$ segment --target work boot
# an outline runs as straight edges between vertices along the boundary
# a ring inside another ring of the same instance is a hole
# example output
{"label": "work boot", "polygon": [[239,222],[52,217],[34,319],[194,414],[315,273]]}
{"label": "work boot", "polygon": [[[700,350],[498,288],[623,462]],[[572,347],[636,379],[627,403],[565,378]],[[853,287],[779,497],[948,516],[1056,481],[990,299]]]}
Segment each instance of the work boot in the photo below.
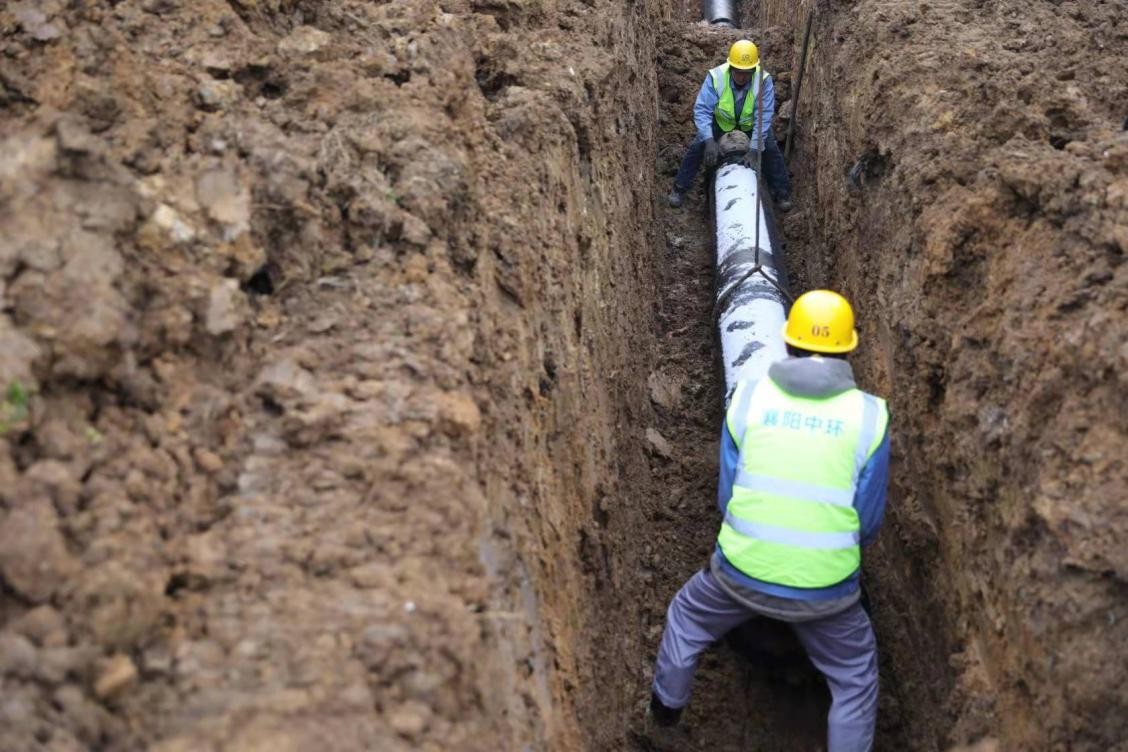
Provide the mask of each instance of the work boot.
{"label": "work boot", "polygon": [[655,693],[652,692],[650,703],[648,707],[648,716],[652,717],[657,725],[664,727],[672,727],[677,725],[683,712],[683,708],[670,708],[664,705]]}
{"label": "work boot", "polygon": [[676,186],[672,190],[668,197],[668,203],[671,208],[679,208],[683,205],[685,193]]}
{"label": "work boot", "polygon": [[645,749],[652,750],[656,752],[672,752],[683,748],[687,739],[686,731],[678,725],[682,712],[682,708],[670,708],[666,706],[658,699],[656,695],[652,694],[650,702],[646,711],[643,736],[646,742]]}

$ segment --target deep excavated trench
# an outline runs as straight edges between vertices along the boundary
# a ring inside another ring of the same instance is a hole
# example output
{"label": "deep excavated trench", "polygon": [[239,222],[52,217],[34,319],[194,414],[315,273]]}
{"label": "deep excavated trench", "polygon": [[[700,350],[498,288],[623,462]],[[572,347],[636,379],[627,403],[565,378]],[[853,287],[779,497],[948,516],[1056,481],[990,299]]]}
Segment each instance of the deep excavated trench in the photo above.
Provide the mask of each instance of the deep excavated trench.
{"label": "deep excavated trench", "polygon": [[[144,2],[14,4],[0,8],[5,57],[0,72],[0,512],[0,750],[74,750],[648,749],[640,722],[666,602],[711,550],[722,389],[715,344],[710,233],[699,193],[676,213],[662,202],[690,132],[690,106],[702,77],[740,32],[699,27],[697,3],[652,0]],[[1117,750],[1125,731],[1126,580],[1124,343],[1128,144],[1122,131],[1126,42],[1116,3],[859,2],[819,5],[793,164],[798,206],[781,224],[794,289],[837,286],[857,302],[865,344],[854,359],[863,384],[892,402],[895,467],[887,529],[865,564],[883,658],[879,748],[933,750],[986,737],[1010,749]],[[786,632],[761,623],[706,655],[686,719],[690,749],[819,749],[826,693]],[[744,19],[787,101],[807,4],[762,0]],[[1031,59],[1047,51],[1053,38],[1054,85]]]}
{"label": "deep excavated trench", "polygon": [[[798,291],[819,285],[840,288],[858,302],[868,340],[855,359],[863,385],[889,396],[902,428],[885,539],[867,558],[866,574],[882,653],[882,697],[877,748],[937,750],[977,740],[990,749],[1122,749],[1126,672],[1123,665],[1073,672],[1082,656],[1123,655],[1125,574],[1113,547],[1126,531],[1103,487],[1125,490],[1123,376],[1083,375],[1078,362],[1053,342],[1068,318],[1077,336],[1104,336],[1083,323],[1125,313],[1124,245],[1112,228],[1126,219],[1119,195],[1125,140],[1109,96],[1084,100],[1075,86],[1041,100],[1023,93],[1014,118],[960,135],[957,121],[978,116],[974,108],[955,109],[935,75],[933,52],[952,42],[943,33],[916,28],[914,14],[880,6],[837,12],[820,8],[808,70],[808,94],[793,168],[800,208],[782,223]],[[660,442],[650,469],[662,496],[638,500],[648,512],[648,538],[640,559],[648,586],[642,608],[646,674],[670,595],[706,558],[714,537],[715,432],[722,411],[712,318],[710,232],[700,194],[679,213],[665,209],[662,202],[690,131],[687,117],[703,71],[721,59],[730,41],[747,34],[759,41],[787,99],[798,62],[799,32],[811,6],[762,2],[745,19],[746,33],[671,26],[658,59],[660,88],[659,181],[654,194],[664,238],[656,364],[650,382]],[[687,749],[820,749],[827,698],[823,686],[785,630],[757,623],[733,635],[705,659],[687,718]],[[1101,480],[1060,509],[1054,481],[1028,479],[1033,447],[1008,453],[1007,422],[1028,427],[1024,436],[1044,457],[1063,451],[1059,430],[1038,428],[1022,411],[1053,415],[1056,408],[1028,405],[1003,385],[1024,381],[1047,398],[1065,388],[1062,373],[1074,374],[1094,408],[1063,420],[1080,434],[1099,433],[1091,459]],[[1032,72],[1022,63],[1024,8],[942,8],[969,25],[962,38],[972,59],[987,59],[996,80],[1025,80]],[[1103,34],[1110,9],[1101,3],[1076,8],[1069,21],[1047,8],[1034,13],[1041,23],[1063,28],[1070,80],[1102,81],[1100,69],[1086,61],[1126,41]],[[1016,356],[1032,340],[997,330],[988,312],[1015,306],[1012,320],[1049,341],[1040,357],[1057,365],[1031,380]],[[1044,262],[1029,257],[1031,243],[1073,255],[1082,277],[1054,291]],[[1063,167],[1083,183],[1059,182],[1061,209],[1051,209],[1047,193],[1031,208],[1028,176]],[[1004,351],[986,372],[961,346]],[[1113,525],[1101,544],[1086,537],[1091,512]],[[585,723],[596,748],[606,748],[606,714]],[[1085,351],[1108,369],[1118,360],[1106,341]],[[900,62],[906,80],[892,86],[882,81],[889,60]],[[965,93],[985,84],[973,73],[946,83]],[[1039,277],[1034,296],[1012,284]],[[636,716],[647,682],[635,682]],[[687,22],[696,20],[697,7],[681,8]],[[955,364],[936,360],[938,350],[957,357]],[[1066,162],[1056,154],[1077,138]],[[1105,408],[1121,424],[1109,432]],[[643,750],[649,741],[633,733],[628,737]],[[1105,81],[1122,94],[1128,81]],[[980,572],[969,561],[992,562]],[[924,135],[913,123],[931,122]]]}

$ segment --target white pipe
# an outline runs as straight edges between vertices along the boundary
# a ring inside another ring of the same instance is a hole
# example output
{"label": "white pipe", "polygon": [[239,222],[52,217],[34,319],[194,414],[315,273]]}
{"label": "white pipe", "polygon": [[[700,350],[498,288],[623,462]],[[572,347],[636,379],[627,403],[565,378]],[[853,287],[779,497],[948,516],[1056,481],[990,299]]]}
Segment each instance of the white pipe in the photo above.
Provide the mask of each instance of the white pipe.
{"label": "white pipe", "polygon": [[[758,183],[753,169],[736,164],[724,164],[716,170],[714,181],[717,268],[716,273],[717,314],[726,384],[726,404],[738,380],[756,380],[766,375],[770,363],[786,357],[786,346],[782,339],[782,329],[786,319],[786,300],[775,284],[782,284],[782,259],[777,255],[783,249],[773,248],[768,227],[768,219],[758,198]],[[761,271],[749,274],[757,264],[757,246]]]}

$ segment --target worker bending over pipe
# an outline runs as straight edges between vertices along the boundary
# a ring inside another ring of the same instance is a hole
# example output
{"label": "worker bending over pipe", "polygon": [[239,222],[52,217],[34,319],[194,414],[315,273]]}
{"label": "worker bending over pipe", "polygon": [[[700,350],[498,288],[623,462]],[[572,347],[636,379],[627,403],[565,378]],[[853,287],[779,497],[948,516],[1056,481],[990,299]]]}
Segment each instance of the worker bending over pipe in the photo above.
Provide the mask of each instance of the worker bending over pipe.
{"label": "worker bending over pipe", "polygon": [[[722,134],[738,129],[751,135],[746,167],[757,166],[756,152],[762,149],[766,180],[773,198],[780,210],[786,212],[792,208],[790,180],[786,164],[771,128],[775,107],[774,83],[770,74],[762,70],[757,46],[749,40],[739,40],[731,46],[727,62],[710,70],[705,77],[694,106],[695,136],[684,156],[668,199],[670,206],[677,208],[683,204],[684,196],[692,186],[703,158],[708,168],[716,166],[719,155],[718,141]],[[757,101],[759,108],[760,134],[756,133]]]}
{"label": "worker bending over pipe", "polygon": [[846,355],[858,345],[851,305],[837,293],[817,289],[796,299],[782,332],[791,356],[773,363],[763,379],[738,381],[722,427],[718,502],[723,520],[710,565],[692,576],[671,601],[658,654],[646,731],[653,741],[676,743],[678,721],[690,697],[691,683],[701,653],[712,643],[753,616],[789,622],[812,662],[827,679],[832,698],[828,721],[828,752],[866,752],[873,746],[878,696],[878,669],[874,632],[860,601],[861,548],[875,540],[884,514],[889,458],[888,413],[885,401],[857,389]]}

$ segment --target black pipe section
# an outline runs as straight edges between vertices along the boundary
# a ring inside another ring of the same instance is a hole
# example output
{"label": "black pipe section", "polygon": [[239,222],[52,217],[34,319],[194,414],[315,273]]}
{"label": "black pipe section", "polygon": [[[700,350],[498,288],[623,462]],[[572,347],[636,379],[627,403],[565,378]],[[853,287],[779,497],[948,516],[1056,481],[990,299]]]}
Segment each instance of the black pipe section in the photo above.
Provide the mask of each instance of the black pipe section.
{"label": "black pipe section", "polygon": [[737,28],[738,17],[736,7],[736,0],[703,0],[704,19],[713,25],[731,28]]}

